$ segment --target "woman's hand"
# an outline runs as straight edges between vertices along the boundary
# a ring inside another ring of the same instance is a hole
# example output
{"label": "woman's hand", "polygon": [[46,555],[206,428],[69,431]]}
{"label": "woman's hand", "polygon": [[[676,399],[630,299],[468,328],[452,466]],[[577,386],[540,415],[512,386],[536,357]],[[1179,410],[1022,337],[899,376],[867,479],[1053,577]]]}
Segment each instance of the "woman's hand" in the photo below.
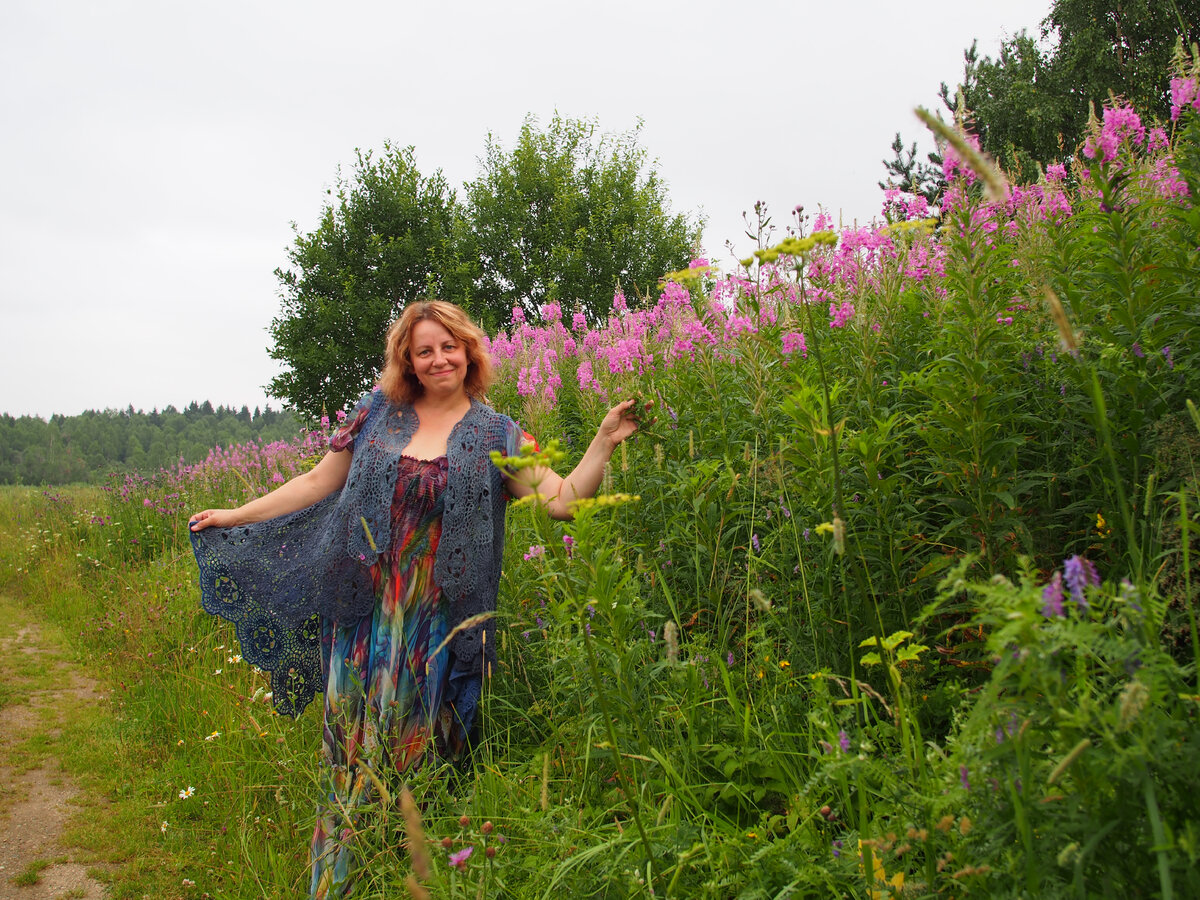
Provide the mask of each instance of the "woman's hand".
{"label": "woman's hand", "polygon": [[231,527],[243,523],[236,510],[230,509],[208,509],[189,517],[189,531],[200,531],[209,527]]}
{"label": "woman's hand", "polygon": [[[614,448],[637,431],[641,424],[641,415],[652,408],[652,402],[648,401],[640,407],[636,399],[630,399],[622,402],[610,409],[599,426],[597,434]],[[657,420],[652,418],[650,424]]]}

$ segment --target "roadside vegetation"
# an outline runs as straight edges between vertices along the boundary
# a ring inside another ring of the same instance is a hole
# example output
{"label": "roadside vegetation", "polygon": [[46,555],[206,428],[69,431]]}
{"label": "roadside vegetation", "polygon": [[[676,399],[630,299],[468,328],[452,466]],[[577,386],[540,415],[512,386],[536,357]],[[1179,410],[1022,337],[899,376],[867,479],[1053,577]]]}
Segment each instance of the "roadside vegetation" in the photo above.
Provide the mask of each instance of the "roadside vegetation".
{"label": "roadside vegetation", "polygon": [[[429,767],[355,818],[371,873],[355,896],[520,897],[1185,897],[1200,894],[1200,649],[1195,610],[1200,435],[1197,290],[1200,214],[1200,69],[1182,54],[1175,64],[1171,120],[1151,123],[1115,102],[1096,115],[1079,158],[1022,187],[1009,184],[960,133],[943,133],[946,191],[938,219],[920,195],[889,192],[885,225],[832,231],[827,216],[798,211],[777,229],[760,207],[761,249],[733,274],[694,260],[645,301],[618,296],[602,323],[551,300],[534,315],[520,307],[490,344],[502,377],[490,400],[541,440],[543,457],[568,467],[600,410],[635,393],[655,405],[657,420],[618,452],[600,498],[580,505],[573,523],[553,524],[529,502],[512,505],[499,617],[499,669],[487,680],[482,737],[468,768]],[[288,445],[227,447],[200,463],[85,491],[10,490],[1,495],[5,589],[74,637],[80,658],[113,685],[110,743],[122,751],[108,787],[132,822],[111,839],[150,867],[119,875],[114,894],[213,897],[294,896],[302,890],[315,797],[318,710],[293,721],[273,715],[265,677],[242,661],[231,629],[199,612],[185,512],[243,501],[315,461],[325,446],[320,431]]]}

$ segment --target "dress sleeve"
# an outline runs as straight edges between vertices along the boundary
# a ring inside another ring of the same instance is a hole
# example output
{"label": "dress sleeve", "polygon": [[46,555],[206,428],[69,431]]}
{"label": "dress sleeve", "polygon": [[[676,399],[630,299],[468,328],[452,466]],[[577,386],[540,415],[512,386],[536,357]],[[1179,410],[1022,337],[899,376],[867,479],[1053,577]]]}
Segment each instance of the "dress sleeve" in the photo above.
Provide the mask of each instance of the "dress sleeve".
{"label": "dress sleeve", "polygon": [[[537,441],[532,435],[525,431],[515,421],[508,419],[505,426],[505,442],[504,455],[508,457],[519,456],[522,448],[531,444],[535,453],[541,449]],[[502,474],[507,476],[513,474],[513,470],[501,468]],[[506,485],[506,494],[509,500],[513,499],[513,495],[508,490]]]}
{"label": "dress sleeve", "polygon": [[522,429],[518,423],[510,419],[506,426],[506,442],[505,455],[511,457],[519,455],[522,447],[531,444],[535,452],[540,451],[540,446],[535,438],[530,434]]}
{"label": "dress sleeve", "polygon": [[353,450],[354,439],[362,427],[368,415],[374,399],[376,391],[372,391],[363,395],[354,408],[347,416],[344,421],[335,431],[330,440],[329,446],[332,451],[339,451],[347,449]]}

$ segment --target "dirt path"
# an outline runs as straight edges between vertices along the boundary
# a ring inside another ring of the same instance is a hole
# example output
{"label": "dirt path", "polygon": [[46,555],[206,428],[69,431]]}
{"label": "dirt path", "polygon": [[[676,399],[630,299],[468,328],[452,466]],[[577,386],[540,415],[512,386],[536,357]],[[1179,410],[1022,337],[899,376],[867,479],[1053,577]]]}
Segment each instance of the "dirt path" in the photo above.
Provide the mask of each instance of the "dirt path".
{"label": "dirt path", "polygon": [[101,697],[100,686],[69,663],[59,645],[14,602],[0,597],[0,769],[0,900],[100,900],[106,896],[103,886],[88,874],[88,868],[79,859],[79,853],[61,842],[64,829],[77,809],[72,803],[79,792],[53,753],[67,718],[83,704],[96,703]]}

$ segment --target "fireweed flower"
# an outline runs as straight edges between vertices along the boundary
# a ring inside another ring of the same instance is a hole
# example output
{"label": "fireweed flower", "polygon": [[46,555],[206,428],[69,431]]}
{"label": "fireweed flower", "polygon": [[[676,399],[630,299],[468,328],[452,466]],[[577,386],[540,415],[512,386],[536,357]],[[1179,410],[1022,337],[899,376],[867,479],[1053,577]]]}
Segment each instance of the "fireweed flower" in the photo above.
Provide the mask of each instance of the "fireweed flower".
{"label": "fireweed flower", "polygon": [[798,352],[805,358],[807,357],[807,349],[804,335],[800,332],[789,332],[782,335],[782,352],[789,355]]}
{"label": "fireweed flower", "polygon": [[1122,143],[1128,141],[1136,147],[1141,147],[1145,142],[1146,131],[1138,115],[1133,109],[1126,107],[1105,108],[1103,115],[1103,123],[1098,134],[1092,133],[1085,142],[1083,153],[1089,159],[1099,158],[1106,163],[1116,159],[1119,148]]}
{"label": "fireweed flower", "polygon": [[829,307],[830,321],[830,328],[837,328],[842,327],[854,316],[855,308],[849,301],[845,301],[839,305],[835,302],[831,302]]}
{"label": "fireweed flower", "polygon": [[1171,121],[1177,120],[1185,108],[1191,106],[1195,111],[1200,111],[1200,86],[1195,78],[1187,77],[1174,77],[1170,81],[1172,103],[1171,110]]}

